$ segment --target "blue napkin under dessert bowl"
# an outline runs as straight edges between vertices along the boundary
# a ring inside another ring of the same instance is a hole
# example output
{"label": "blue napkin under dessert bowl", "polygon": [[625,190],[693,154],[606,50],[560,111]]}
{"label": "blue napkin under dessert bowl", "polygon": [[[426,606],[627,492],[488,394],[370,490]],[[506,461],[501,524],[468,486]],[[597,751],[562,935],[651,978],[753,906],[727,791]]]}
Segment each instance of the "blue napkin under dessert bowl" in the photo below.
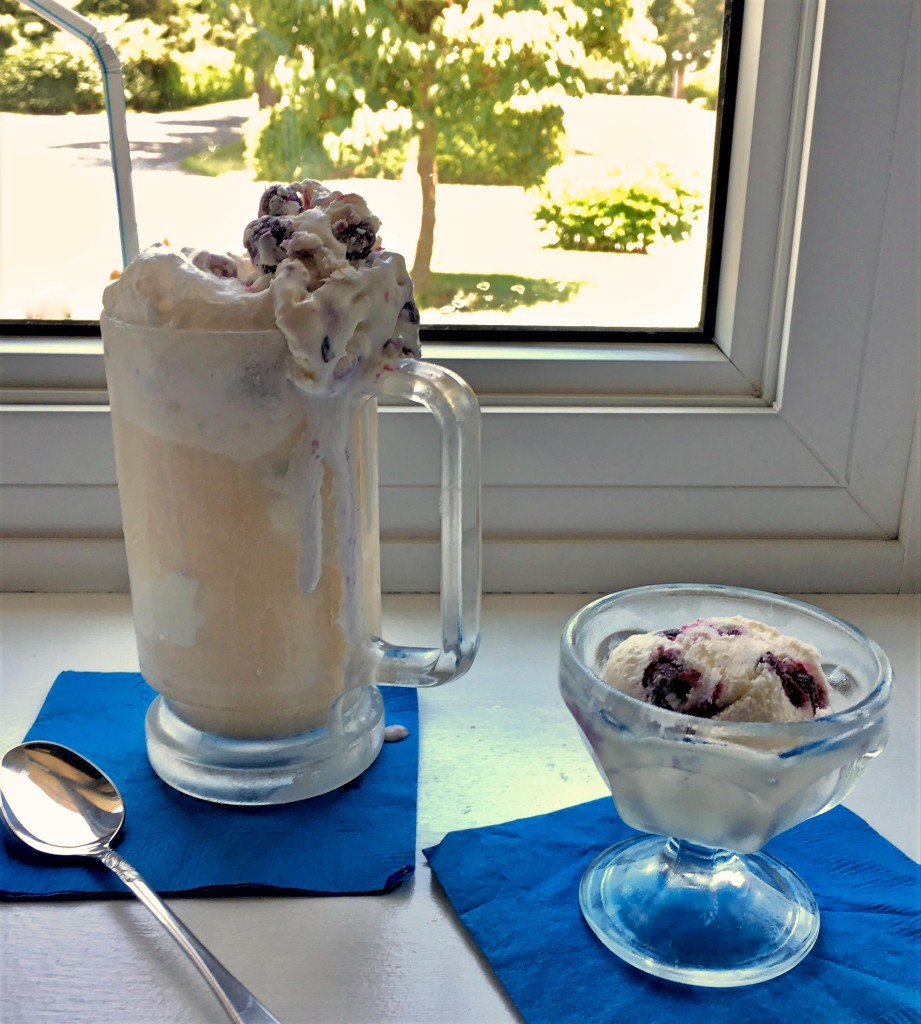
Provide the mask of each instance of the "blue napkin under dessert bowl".
{"label": "blue napkin under dessert bowl", "polygon": [[787,973],[763,983],[731,989],[700,988],[658,979],[622,962],[595,937],[581,916],[578,893],[580,878],[595,856],[610,845],[637,834],[620,820],[609,797],[546,814],[487,827],[449,833],[440,844],[423,851],[447,897],[527,1024],[696,1024],[763,1024],[807,1020],[815,1024],[919,1024],[921,1020],[921,868],[853,813],[840,806],[773,839],[764,849],[798,872],[816,895],[822,922],[817,943],[803,961]]}

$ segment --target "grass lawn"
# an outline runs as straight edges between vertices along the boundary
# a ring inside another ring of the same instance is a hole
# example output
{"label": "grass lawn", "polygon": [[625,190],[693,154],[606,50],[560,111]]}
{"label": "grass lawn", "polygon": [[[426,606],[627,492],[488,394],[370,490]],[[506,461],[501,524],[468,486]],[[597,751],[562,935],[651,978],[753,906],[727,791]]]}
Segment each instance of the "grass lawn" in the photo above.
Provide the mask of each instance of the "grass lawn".
{"label": "grass lawn", "polygon": [[205,149],[187,156],[180,161],[180,167],[184,172],[212,177],[216,177],[229,172],[245,170],[244,153],[244,141],[240,139],[230,143],[219,146],[211,146]]}
{"label": "grass lawn", "polygon": [[541,302],[564,302],[576,295],[585,282],[528,277],[506,274],[473,274],[434,272],[425,288],[420,290],[416,297],[420,308],[432,308],[444,313],[481,311],[504,312]]}

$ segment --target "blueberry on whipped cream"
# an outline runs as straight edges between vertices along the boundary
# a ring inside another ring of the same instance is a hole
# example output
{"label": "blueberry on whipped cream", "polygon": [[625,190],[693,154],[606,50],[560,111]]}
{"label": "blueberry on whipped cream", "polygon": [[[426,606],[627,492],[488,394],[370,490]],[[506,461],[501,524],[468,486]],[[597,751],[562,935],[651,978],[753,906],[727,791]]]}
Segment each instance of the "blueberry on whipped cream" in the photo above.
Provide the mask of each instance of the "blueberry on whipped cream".
{"label": "blueberry on whipped cream", "polygon": [[276,215],[264,215],[249,223],[244,230],[243,243],[254,265],[265,273],[272,273],[287,255],[285,243],[289,235],[289,220]]}
{"label": "blueberry on whipped cream", "polygon": [[302,194],[294,185],[274,184],[266,189],[261,196],[258,211],[258,216],[276,216],[280,217],[292,216],[303,209]]}

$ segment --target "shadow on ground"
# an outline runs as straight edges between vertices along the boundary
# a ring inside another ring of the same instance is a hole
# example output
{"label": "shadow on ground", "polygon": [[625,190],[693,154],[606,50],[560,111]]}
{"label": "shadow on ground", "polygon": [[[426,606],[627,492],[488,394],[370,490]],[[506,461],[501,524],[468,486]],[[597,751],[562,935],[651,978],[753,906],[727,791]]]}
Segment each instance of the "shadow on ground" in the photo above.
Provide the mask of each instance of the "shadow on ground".
{"label": "shadow on ground", "polygon": [[504,312],[538,303],[557,301],[564,302],[576,295],[585,282],[523,277],[515,275],[499,274],[479,275],[459,273],[436,273],[432,274],[429,283],[417,292],[417,302],[420,307],[437,309],[443,312],[497,311]]}
{"label": "shadow on ground", "polygon": [[[187,156],[240,142],[244,125],[247,119],[246,115],[224,115],[217,117],[190,117],[187,112],[177,113],[176,117],[158,115],[154,131],[144,133],[146,137],[140,140],[132,132],[131,153],[133,166],[149,170],[166,169],[176,166]],[[109,166],[111,160],[108,138],[97,141],[61,144],[51,148],[79,153],[83,166]]]}

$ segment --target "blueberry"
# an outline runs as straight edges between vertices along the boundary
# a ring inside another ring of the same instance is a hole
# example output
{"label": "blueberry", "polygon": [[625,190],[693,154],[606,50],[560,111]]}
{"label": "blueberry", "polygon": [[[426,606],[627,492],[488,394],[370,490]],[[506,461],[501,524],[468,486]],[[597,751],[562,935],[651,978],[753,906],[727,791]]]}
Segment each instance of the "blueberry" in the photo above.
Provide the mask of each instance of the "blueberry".
{"label": "blueberry", "polygon": [[268,187],[264,192],[260,200],[258,212],[259,217],[268,216],[292,216],[302,211],[302,202],[300,194],[291,186],[280,184],[275,184]]}
{"label": "blueberry", "polygon": [[411,324],[418,325],[420,322],[420,313],[414,301],[410,298],[404,305],[401,310],[400,319],[407,321]]}
{"label": "blueberry", "polygon": [[366,259],[374,249],[377,241],[376,229],[369,223],[365,222],[351,223],[344,218],[332,224],[333,235],[340,241],[346,243],[346,258],[351,261],[357,261]]}
{"label": "blueberry", "polygon": [[713,691],[709,698],[696,705],[684,708],[684,713],[695,717],[706,718],[712,718],[725,708],[725,704],[723,698],[725,691],[724,683],[720,682],[715,686]]}
{"label": "blueberry", "polygon": [[281,243],[287,238],[288,223],[285,219],[275,216],[262,216],[249,223],[244,232],[243,242],[255,266],[267,273],[273,272],[286,255]]}
{"label": "blueberry", "polygon": [[824,690],[804,663],[787,657],[777,656],[771,652],[767,652],[759,659],[759,663],[768,665],[778,676],[785,694],[792,705],[798,709],[803,709],[810,705],[813,712],[828,705],[827,696]]}
{"label": "blueberry", "polygon": [[675,658],[663,653],[654,661],[649,664],[643,674],[642,685],[647,695],[647,700],[655,706],[671,710],[683,710],[689,696],[700,679],[700,673],[696,670],[688,668]]}

